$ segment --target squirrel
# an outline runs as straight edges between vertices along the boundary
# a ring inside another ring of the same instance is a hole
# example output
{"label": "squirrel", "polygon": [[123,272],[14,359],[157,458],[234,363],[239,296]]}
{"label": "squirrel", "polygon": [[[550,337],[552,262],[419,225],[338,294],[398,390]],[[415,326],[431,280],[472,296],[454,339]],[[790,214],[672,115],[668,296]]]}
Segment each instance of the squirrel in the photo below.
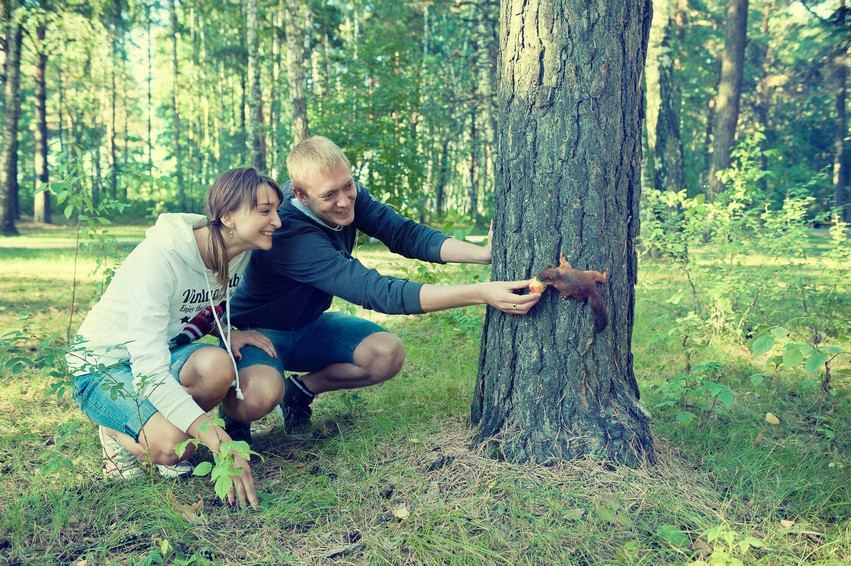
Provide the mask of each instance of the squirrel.
{"label": "squirrel", "polygon": [[605,329],[608,317],[602,297],[596,287],[596,283],[605,283],[608,278],[608,272],[601,273],[597,271],[582,271],[573,268],[562,253],[560,257],[560,263],[558,267],[548,264],[538,273],[537,277],[541,282],[552,285],[560,291],[561,297],[565,299],[571,296],[579,300],[585,300],[594,312],[595,320],[595,328],[598,333]]}

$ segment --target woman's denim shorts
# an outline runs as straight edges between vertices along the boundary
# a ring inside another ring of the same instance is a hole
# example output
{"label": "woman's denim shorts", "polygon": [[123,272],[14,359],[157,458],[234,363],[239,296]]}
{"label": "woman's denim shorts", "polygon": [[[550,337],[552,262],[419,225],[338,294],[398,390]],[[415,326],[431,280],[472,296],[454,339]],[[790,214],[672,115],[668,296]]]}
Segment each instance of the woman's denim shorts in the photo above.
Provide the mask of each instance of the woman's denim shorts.
{"label": "woman's denim shorts", "polygon": [[[74,376],[74,387],[73,396],[84,413],[95,423],[126,434],[137,440],[144,424],[158,411],[150,401],[138,397],[135,392],[131,367],[128,362],[108,367],[106,371],[90,373]],[[195,351],[205,347],[219,347],[214,344],[196,342],[175,348],[171,352],[170,374],[179,382],[179,373],[185,362]]]}

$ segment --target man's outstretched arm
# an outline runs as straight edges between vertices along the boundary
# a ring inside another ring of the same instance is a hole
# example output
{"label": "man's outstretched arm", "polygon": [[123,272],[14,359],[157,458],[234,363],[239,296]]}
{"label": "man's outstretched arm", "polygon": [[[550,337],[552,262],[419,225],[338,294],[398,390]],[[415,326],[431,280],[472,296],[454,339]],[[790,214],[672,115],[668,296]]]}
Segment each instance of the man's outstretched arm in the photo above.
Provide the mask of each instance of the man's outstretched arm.
{"label": "man's outstretched arm", "polygon": [[523,295],[519,295],[514,292],[527,288],[528,280],[508,282],[504,281],[485,282],[465,285],[437,285],[427,284],[422,286],[420,290],[420,302],[423,312],[431,312],[474,305],[487,304],[503,312],[511,314],[525,314],[539,301],[541,293],[531,293]]}

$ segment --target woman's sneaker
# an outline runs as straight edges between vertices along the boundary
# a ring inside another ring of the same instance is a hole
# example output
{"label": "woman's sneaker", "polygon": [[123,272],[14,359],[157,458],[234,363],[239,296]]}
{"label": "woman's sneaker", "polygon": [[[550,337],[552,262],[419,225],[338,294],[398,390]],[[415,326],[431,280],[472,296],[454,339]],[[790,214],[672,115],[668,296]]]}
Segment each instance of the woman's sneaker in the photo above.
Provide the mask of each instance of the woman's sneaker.
{"label": "woman's sneaker", "polygon": [[194,470],[195,467],[185,461],[170,465],[163,465],[157,464],[156,467],[161,476],[168,478],[178,478],[190,475]]}
{"label": "woman's sneaker", "polygon": [[139,459],[124,448],[117,439],[107,434],[105,427],[99,425],[99,438],[102,446],[103,464],[102,468],[104,476],[108,478],[125,480],[139,477],[145,474]]}

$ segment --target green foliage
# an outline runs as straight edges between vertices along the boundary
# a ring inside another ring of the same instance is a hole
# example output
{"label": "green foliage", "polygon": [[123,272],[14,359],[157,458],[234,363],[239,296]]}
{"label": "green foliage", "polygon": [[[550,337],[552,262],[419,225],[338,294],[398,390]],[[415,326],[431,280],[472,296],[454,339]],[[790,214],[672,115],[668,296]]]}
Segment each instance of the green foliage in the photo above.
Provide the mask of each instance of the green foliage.
{"label": "green foliage", "polygon": [[[813,202],[806,185],[789,190],[780,207],[772,208],[758,182],[767,174],[759,168],[759,158],[765,153],[759,148],[764,136],[758,132],[744,141],[733,153],[734,167],[717,175],[726,183],[726,190],[710,202],[702,195],[691,198],[684,192],[663,192],[652,189],[645,191],[644,216],[642,224],[641,244],[645,253],[665,258],[679,268],[688,283],[688,291],[675,294],[667,301],[673,305],[688,304],[689,310],[681,313],[675,323],[682,328],[682,335],[701,341],[726,334],[741,335],[753,322],[763,304],[776,304],[784,301],[789,286],[808,285],[796,276],[803,271],[810,230],[808,212]],[[756,255],[763,258],[763,266],[756,270],[751,262]],[[838,233],[832,247],[835,251],[843,246]]]}
{"label": "green foliage", "polygon": [[[780,350],[769,356],[765,364],[775,374],[784,372],[803,376],[802,385],[811,386],[815,384],[814,377],[821,376],[821,387],[825,392],[833,394],[830,382],[832,373],[843,375],[851,375],[851,369],[845,368],[832,371],[832,365],[839,362],[840,357],[850,357],[851,353],[840,346],[821,343],[816,344],[798,343],[790,341],[791,333],[784,327],[773,327],[749,341],[748,346],[755,357],[760,357],[774,350]],[[764,376],[772,374],[758,373],[750,377],[753,384],[759,386]]]}

